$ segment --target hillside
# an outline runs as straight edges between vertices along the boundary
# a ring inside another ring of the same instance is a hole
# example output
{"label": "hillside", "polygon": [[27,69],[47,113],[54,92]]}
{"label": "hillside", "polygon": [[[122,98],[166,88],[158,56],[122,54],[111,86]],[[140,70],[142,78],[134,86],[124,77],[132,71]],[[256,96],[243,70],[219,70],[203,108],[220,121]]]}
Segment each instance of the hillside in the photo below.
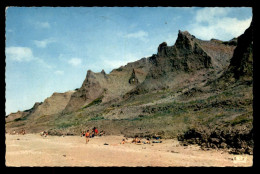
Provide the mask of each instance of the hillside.
{"label": "hillside", "polygon": [[[63,111],[68,103],[71,97],[71,95],[76,91],[67,91],[69,92],[61,93],[53,93],[52,96],[51,96],[44,100],[44,102],[39,103],[37,102],[31,109],[24,111],[20,111],[16,113],[9,114],[6,118],[6,129],[12,128],[13,127],[15,128],[21,126],[25,127],[26,130],[30,129],[31,126],[33,126],[38,123],[46,121],[50,121],[47,117],[51,115],[57,114]],[[37,127],[40,128],[42,127]]]}
{"label": "hillside", "polygon": [[[136,87],[136,85],[143,82],[147,74],[148,70],[150,66],[150,62],[145,58],[140,60],[132,63],[129,63],[125,66],[120,67],[114,70],[109,74],[107,74],[103,71],[99,73],[95,73],[90,70],[87,71],[86,79],[84,81],[81,87],[72,96],[69,102],[64,111],[65,112],[75,111],[81,108],[86,106],[94,100],[99,98],[102,99],[102,102],[106,102],[121,96],[132,89]],[[132,83],[135,78],[137,83]],[[134,77],[131,76],[134,75]]]}
{"label": "hillside", "polygon": [[177,138],[185,144],[190,143],[196,143],[207,148],[227,148],[236,153],[252,153],[253,144],[252,135],[253,107],[252,78],[252,26],[242,35],[229,41],[222,41],[215,39],[204,41],[197,38],[186,31],[179,31],[177,40],[173,46],[168,46],[165,41],[158,46],[158,53],[120,67],[107,74],[103,71],[99,73],[95,73],[89,70],[81,87],[74,92],[66,93],[66,97],[54,95],[40,104],[27,111],[11,114],[6,119],[6,131],[19,130],[26,127],[27,132],[38,132],[44,130],[48,130],[50,134],[57,135],[65,134],[72,135],[77,135],[83,130],[90,129],[95,126],[100,130],[104,130],[109,134],[117,135],[121,134],[131,137],[136,135],[143,136],[160,136],[164,138]]}

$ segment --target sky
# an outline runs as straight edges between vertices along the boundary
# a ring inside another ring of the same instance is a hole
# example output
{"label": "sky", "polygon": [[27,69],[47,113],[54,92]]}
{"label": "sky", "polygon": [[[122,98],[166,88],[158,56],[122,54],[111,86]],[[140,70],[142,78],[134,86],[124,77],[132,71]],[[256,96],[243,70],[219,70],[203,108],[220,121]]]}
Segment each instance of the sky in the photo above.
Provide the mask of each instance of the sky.
{"label": "sky", "polygon": [[101,72],[103,68],[107,74],[114,69],[140,59],[157,53],[158,44],[166,41],[169,46],[174,45],[178,34],[178,30],[187,31],[198,38],[204,40],[216,39],[227,41],[242,34],[250,25],[252,18],[252,9],[248,7],[236,8],[176,7],[10,7],[6,9],[6,23],[5,34],[6,38],[5,55],[6,66],[5,73],[6,90],[5,94],[6,100],[5,106],[6,115],[14,112],[21,111],[32,108],[35,102],[42,102],[55,92],[64,92],[80,88],[84,80],[89,69],[95,72]]}

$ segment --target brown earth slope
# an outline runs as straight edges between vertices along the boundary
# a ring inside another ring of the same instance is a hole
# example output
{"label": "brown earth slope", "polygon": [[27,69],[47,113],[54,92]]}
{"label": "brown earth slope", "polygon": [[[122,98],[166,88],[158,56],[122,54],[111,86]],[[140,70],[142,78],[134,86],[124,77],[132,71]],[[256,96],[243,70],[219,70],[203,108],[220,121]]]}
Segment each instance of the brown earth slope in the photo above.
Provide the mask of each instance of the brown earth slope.
{"label": "brown earth slope", "polygon": [[[31,109],[21,112],[14,113],[9,115],[6,119],[6,127],[7,129],[11,128],[15,128],[26,125],[25,126],[27,129],[27,131],[30,126],[34,126],[35,121],[40,119],[49,115],[57,114],[64,110],[71,96],[75,91],[67,91],[69,92],[61,93],[52,93],[54,94],[43,101],[45,102],[39,103],[35,103],[35,104]],[[30,123],[28,124],[25,123]]]}

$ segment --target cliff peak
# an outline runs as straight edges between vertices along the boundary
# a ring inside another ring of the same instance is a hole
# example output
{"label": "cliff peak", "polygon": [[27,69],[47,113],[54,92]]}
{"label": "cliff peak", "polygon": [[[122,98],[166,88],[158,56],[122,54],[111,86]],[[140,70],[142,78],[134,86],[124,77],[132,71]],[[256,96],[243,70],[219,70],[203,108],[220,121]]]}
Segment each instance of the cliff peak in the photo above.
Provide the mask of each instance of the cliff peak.
{"label": "cliff peak", "polygon": [[158,47],[158,53],[161,53],[166,46],[167,48],[167,44],[168,43],[165,42],[161,43]]}
{"label": "cliff peak", "polygon": [[183,36],[191,38],[197,38],[193,35],[192,35],[187,31],[183,31],[179,30],[178,33],[178,37]]}
{"label": "cliff peak", "polygon": [[105,73],[104,69],[102,69],[101,73],[105,75],[106,75],[106,71]]}

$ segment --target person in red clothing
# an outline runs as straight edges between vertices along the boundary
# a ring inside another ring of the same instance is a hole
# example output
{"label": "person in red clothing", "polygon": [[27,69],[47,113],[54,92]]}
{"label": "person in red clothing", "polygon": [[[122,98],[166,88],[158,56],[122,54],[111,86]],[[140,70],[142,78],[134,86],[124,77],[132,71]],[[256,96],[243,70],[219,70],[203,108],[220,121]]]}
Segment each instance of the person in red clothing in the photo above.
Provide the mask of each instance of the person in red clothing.
{"label": "person in red clothing", "polygon": [[94,131],[95,135],[96,137],[98,134],[98,129],[96,127]]}

